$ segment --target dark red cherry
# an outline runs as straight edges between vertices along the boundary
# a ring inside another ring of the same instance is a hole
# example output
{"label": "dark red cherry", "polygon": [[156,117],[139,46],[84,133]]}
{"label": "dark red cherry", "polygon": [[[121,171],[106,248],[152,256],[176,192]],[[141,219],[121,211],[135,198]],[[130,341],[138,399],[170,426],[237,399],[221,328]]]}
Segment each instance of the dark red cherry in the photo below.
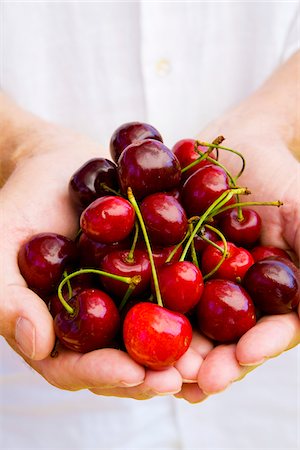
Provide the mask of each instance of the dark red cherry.
{"label": "dark red cherry", "polygon": [[188,220],[185,211],[179,202],[172,196],[165,193],[156,193],[146,197],[140,204],[140,208],[147,230],[150,240],[154,245],[169,246],[179,243],[184,237],[188,228]]}
{"label": "dark red cherry", "polygon": [[133,193],[137,200],[139,200],[153,193],[171,190],[179,185],[181,177],[181,170],[179,162],[176,157],[162,142],[150,139],[148,139],[128,146],[121,155],[118,162],[118,166],[119,178],[122,191],[126,196],[128,187],[132,188]]}
{"label": "dark red cherry", "polygon": [[290,256],[285,250],[272,246],[263,245],[259,245],[250,250],[250,251],[255,262],[269,257],[272,256],[277,256],[285,258],[291,261],[291,257]]}
{"label": "dark red cherry", "polygon": [[18,262],[20,271],[28,286],[33,290],[39,293],[49,293],[56,288],[62,276],[66,266],[75,262],[78,256],[76,246],[74,242],[66,237],[55,233],[40,233],[33,236],[21,246],[18,255]]}
{"label": "dark red cherry", "polygon": [[[254,262],[250,252],[243,248],[237,246],[231,242],[227,242],[227,256],[221,265],[212,276],[214,278],[220,278],[233,281],[238,281],[242,280],[246,272]],[[222,257],[222,252],[217,248],[211,245],[207,246],[202,255],[201,266],[204,274],[207,274],[217,266]],[[216,243],[219,247],[224,248],[224,245],[222,241],[217,241]]]}
{"label": "dark red cherry", "polygon": [[238,216],[238,210],[235,208],[229,210],[224,213],[218,222],[220,229],[228,240],[240,246],[245,246],[247,247],[253,244],[259,239],[261,230],[261,219],[258,213],[252,209],[246,208],[242,208],[242,215],[243,217],[241,221]]}
{"label": "dark red cherry", "polygon": [[264,313],[269,314],[282,314],[290,312],[299,304],[300,296],[300,282],[299,269],[290,261],[285,258],[277,257],[269,257],[269,258],[257,261],[251,266],[245,275],[243,285],[249,293],[258,309]]}
{"label": "dark red cherry", "polygon": [[105,196],[96,200],[87,207],[83,212],[80,219],[80,224],[82,229],[90,239],[100,242],[108,244],[120,241],[128,237],[134,227],[135,217],[135,213],[131,204],[124,198],[117,196]]}
{"label": "dark red cherry", "polygon": [[206,248],[206,247],[211,245],[209,243],[203,239],[203,237],[213,242],[217,242],[220,238],[215,232],[208,228],[203,228],[203,229],[199,231],[196,235],[194,239],[194,244],[196,252],[200,255],[201,255]]}
{"label": "dark red cherry", "polygon": [[95,181],[98,175],[108,185],[116,189],[118,185],[118,181],[116,169],[116,165],[107,159],[103,158],[95,158],[88,161],[84,164],[74,173],[69,182],[69,194],[72,201],[81,211],[98,197],[103,195],[107,195],[107,192],[100,191],[96,193],[95,185]]}
{"label": "dark red cherry", "polygon": [[113,160],[117,162],[123,150],[129,145],[138,141],[148,139],[152,139],[164,142],[159,132],[153,126],[146,123],[138,122],[130,122],[122,125],[116,129],[111,138],[110,143],[110,152]]}
{"label": "dark red cherry", "polygon": [[[103,271],[113,274],[128,277],[132,277],[138,274],[141,278],[141,281],[135,288],[133,296],[135,296],[145,291],[150,284],[151,274],[151,267],[147,252],[136,249],[134,252],[132,260],[128,260],[129,252],[128,250],[116,251],[111,252],[105,256],[101,262],[100,267]],[[122,298],[125,294],[129,284],[104,276],[100,276],[101,281],[106,290],[117,297]]]}
{"label": "dark red cherry", "polygon": [[118,178],[117,167],[115,163],[107,159],[103,159],[103,164],[96,177],[94,182],[94,186],[96,193],[98,197],[104,196],[110,194],[109,188],[115,191],[119,191],[119,185]]}
{"label": "dark red cherry", "polygon": [[171,311],[156,304],[143,302],[132,307],[127,314],[124,321],[123,332],[123,338],[128,353],[138,363],[155,370],[160,370],[173,365],[187,350],[190,345],[192,337],[192,328],[188,319],[182,314]]}
{"label": "dark red cherry", "polygon": [[256,323],[255,308],[252,300],[248,293],[240,285],[228,280],[215,279],[205,283],[204,290],[197,308],[197,319],[199,331],[203,333],[215,341],[224,342],[236,341]]}
{"label": "dark red cherry", "polygon": [[79,258],[81,267],[86,267],[95,268],[99,267],[102,260],[106,254],[116,250],[124,250],[130,248],[130,240],[127,238],[121,241],[108,244],[97,242],[89,238],[85,233],[81,233],[78,244],[79,254]]}
{"label": "dark red cherry", "polygon": [[[172,150],[178,159],[182,169],[184,168],[196,160],[199,159],[202,154],[207,152],[209,148],[202,146],[198,145],[196,152],[195,146],[196,140],[192,139],[182,139],[173,146]],[[189,176],[195,172],[200,168],[208,164],[207,160],[203,160],[182,174],[182,180],[186,180]],[[209,154],[210,157],[214,158],[213,154]]]}
{"label": "dark red cherry", "polygon": [[164,306],[173,311],[176,311],[184,314],[186,313],[196,306],[200,299],[203,291],[204,284],[201,272],[194,264],[188,261],[177,261],[179,262],[168,263],[163,265],[158,268],[157,273],[161,295]]}
{"label": "dark red cherry", "polygon": [[229,184],[227,174],[221,167],[212,164],[208,164],[199,169],[186,180],[183,186],[181,196],[182,203],[189,217],[192,216],[198,216],[204,213],[209,206],[225,191],[229,188]]}
{"label": "dark red cherry", "polygon": [[115,337],[118,331],[120,323],[120,318],[118,310],[112,299],[107,294],[100,290],[96,289],[85,289],[74,296],[68,303],[75,311],[71,314],[64,310],[57,314],[54,321],[54,326],[56,335],[62,344],[66,347],[74,351],[84,353],[109,346]]}

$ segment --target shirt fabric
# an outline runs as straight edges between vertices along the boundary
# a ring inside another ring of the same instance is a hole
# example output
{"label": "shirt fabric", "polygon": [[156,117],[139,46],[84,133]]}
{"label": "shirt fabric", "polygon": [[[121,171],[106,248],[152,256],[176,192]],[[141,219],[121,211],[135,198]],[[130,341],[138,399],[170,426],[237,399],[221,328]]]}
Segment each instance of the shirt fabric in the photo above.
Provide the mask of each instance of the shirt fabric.
{"label": "shirt fabric", "polygon": [[[290,56],[299,46],[299,2],[249,2],[245,1],[159,2],[10,2],[1,3],[1,88],[15,99],[20,105],[44,118],[84,133],[108,148],[109,139],[113,131],[124,122],[135,120],[151,123],[161,132],[167,145],[171,146],[180,138],[193,137],[212,120],[253,92],[279,64]],[[0,449],[187,449],[296,449],[299,442],[297,434],[298,350],[294,349],[266,363],[223,393],[210,398],[202,404],[192,405],[172,397],[161,397],[143,401],[95,396],[88,391],[68,392],[54,388],[35,372],[1,339],[0,382]]]}

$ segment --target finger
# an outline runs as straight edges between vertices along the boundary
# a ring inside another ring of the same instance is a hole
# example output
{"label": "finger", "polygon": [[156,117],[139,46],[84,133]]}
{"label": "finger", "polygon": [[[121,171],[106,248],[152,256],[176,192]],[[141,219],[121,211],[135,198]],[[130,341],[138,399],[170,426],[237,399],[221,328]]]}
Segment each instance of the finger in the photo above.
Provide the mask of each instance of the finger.
{"label": "finger", "polygon": [[45,303],[36,294],[25,287],[13,284],[5,287],[1,292],[0,307],[0,333],[13,347],[17,347],[23,355],[33,360],[39,360],[43,359],[49,355],[54,345],[55,337],[52,318]]}
{"label": "finger", "polygon": [[91,389],[92,392],[98,395],[111,396],[116,396],[126,398],[133,398],[139,400],[146,400],[158,396],[173,395],[180,391],[182,386],[182,380],[180,374],[173,366],[165,370],[157,371],[147,370],[144,382],[136,387],[105,389]]}
{"label": "finger", "polygon": [[232,382],[242,378],[251,370],[251,369],[241,366],[236,359],[236,345],[231,344],[229,345],[217,345],[207,356],[200,368],[198,376],[198,384],[201,390],[207,395],[219,393],[227,388]]}
{"label": "finger", "polygon": [[244,335],[241,338],[237,345],[236,352],[236,356],[240,365],[247,366],[257,365],[262,363],[268,358],[274,357],[298,344],[300,341],[300,321],[296,313],[289,314],[263,317],[257,324]]}
{"label": "finger", "polygon": [[192,404],[199,403],[203,401],[208,397],[199,387],[196,383],[192,383],[194,384],[183,384],[181,391],[175,395],[176,398],[183,399],[187,401]]}
{"label": "finger", "polygon": [[196,383],[199,370],[203,360],[202,356],[191,347],[190,347],[182,357],[176,362],[175,367],[181,375],[182,379],[184,383]]}
{"label": "finger", "polygon": [[205,358],[207,354],[211,351],[214,346],[214,345],[211,340],[208,339],[208,338],[201,334],[195,331],[193,331],[193,336],[190,347],[194,350],[200,355],[204,358]]}
{"label": "finger", "polygon": [[59,347],[58,354],[55,358],[50,356],[42,361],[37,361],[31,364],[33,368],[39,372],[49,383],[59,388],[69,390],[76,390],[88,388],[103,388],[137,386],[145,381],[145,369],[130,358],[129,355],[122,351],[108,348],[97,350],[84,354],[73,352]]}

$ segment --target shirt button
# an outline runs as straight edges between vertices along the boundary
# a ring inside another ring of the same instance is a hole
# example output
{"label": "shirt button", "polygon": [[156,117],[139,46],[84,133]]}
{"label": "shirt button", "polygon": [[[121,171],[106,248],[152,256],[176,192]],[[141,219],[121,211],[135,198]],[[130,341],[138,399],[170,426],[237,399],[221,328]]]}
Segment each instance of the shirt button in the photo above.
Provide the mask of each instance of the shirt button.
{"label": "shirt button", "polygon": [[161,59],[157,61],[155,69],[156,69],[156,73],[160,76],[165,76],[169,74],[171,70],[171,64],[169,60],[165,59]]}

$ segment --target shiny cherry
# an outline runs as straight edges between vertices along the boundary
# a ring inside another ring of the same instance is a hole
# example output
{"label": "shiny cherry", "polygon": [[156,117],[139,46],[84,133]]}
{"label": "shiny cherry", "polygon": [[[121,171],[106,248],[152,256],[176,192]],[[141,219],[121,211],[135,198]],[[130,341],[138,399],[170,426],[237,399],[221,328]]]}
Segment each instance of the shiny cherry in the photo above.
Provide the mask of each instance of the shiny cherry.
{"label": "shiny cherry", "polygon": [[[249,251],[241,247],[237,247],[234,243],[227,242],[227,256],[221,265],[212,276],[214,278],[220,278],[234,281],[238,281],[242,280],[246,272],[254,262],[254,261]],[[222,252],[217,248],[211,245],[207,246],[202,255],[201,266],[204,274],[207,274],[214,269],[222,258]],[[224,248],[224,245],[222,241],[217,241],[216,243],[219,247]]]}
{"label": "shiny cherry", "polygon": [[229,188],[229,181],[226,172],[218,166],[212,164],[208,164],[199,169],[186,180],[182,188],[181,199],[188,216],[198,216],[204,213],[209,206],[225,191]]}
{"label": "shiny cherry", "polygon": [[277,256],[285,258],[291,261],[291,257],[290,256],[285,250],[272,246],[263,245],[259,245],[250,250],[250,251],[255,262],[269,257],[272,256]]}
{"label": "shiny cherry", "polygon": [[113,160],[117,162],[121,154],[126,147],[131,144],[143,140],[148,139],[152,139],[164,142],[158,130],[151,125],[146,123],[138,122],[130,122],[122,125],[116,129],[111,138],[110,143],[110,152]]}
{"label": "shiny cherry", "polygon": [[203,237],[213,242],[217,242],[220,238],[215,232],[208,228],[204,228],[195,236],[194,240],[194,244],[196,252],[200,255],[201,255],[208,245],[209,247],[211,243],[209,243],[203,239]]}
{"label": "shiny cherry", "polygon": [[196,306],[200,299],[203,291],[204,284],[201,272],[194,264],[188,261],[179,261],[177,262],[168,263],[159,267],[157,271],[161,295],[164,306],[173,311],[176,311],[184,314],[186,313]]}
{"label": "shiny cherry", "polygon": [[[199,159],[202,154],[207,152],[208,148],[203,146],[198,145],[196,152],[195,146],[196,140],[192,139],[182,139],[176,143],[172,148],[173,153],[175,154],[179,161],[180,165],[182,169],[198,159]],[[186,180],[189,176],[195,172],[200,168],[208,164],[207,160],[203,160],[183,173],[182,180]],[[214,158],[212,154],[210,154],[210,157]]]}
{"label": "shiny cherry", "polygon": [[252,209],[248,208],[242,208],[242,214],[243,218],[239,220],[238,214],[238,210],[235,208],[227,211],[223,214],[218,223],[220,229],[228,240],[240,246],[244,246],[248,247],[252,245],[259,239],[261,231],[262,222],[260,217],[258,213]]}
{"label": "shiny cherry", "polygon": [[109,346],[115,337],[119,329],[120,322],[120,318],[118,310],[114,302],[107,294],[100,290],[96,289],[84,289],[74,296],[68,303],[75,311],[71,314],[65,310],[63,310],[57,314],[54,320],[54,326],[56,335],[61,343],[69,349],[79,352],[84,353]]}
{"label": "shiny cherry", "polygon": [[151,243],[162,246],[170,246],[179,243],[184,237],[188,228],[188,220],[185,211],[179,202],[172,196],[165,193],[156,193],[146,197],[140,204],[140,208],[147,230]]}
{"label": "shiny cherry", "polygon": [[104,158],[95,158],[88,161],[84,164],[74,173],[69,182],[69,195],[74,204],[81,210],[86,207],[97,198],[103,195],[107,195],[108,194],[98,187],[96,192],[95,183],[98,175],[102,181],[114,189],[118,188],[118,181],[116,167],[114,163]]}
{"label": "shiny cherry", "polygon": [[160,370],[173,365],[187,350],[190,344],[192,337],[192,328],[188,319],[182,314],[174,312],[153,303],[142,302],[137,304],[130,309],[125,318],[123,328],[123,337],[127,352],[138,363],[155,370]]}
{"label": "shiny cherry", "polygon": [[[151,274],[151,268],[149,258],[147,252],[141,250],[135,249],[132,259],[128,259],[129,255],[129,250],[115,251],[111,252],[104,257],[100,265],[101,270],[117,275],[128,277],[132,277],[138,274],[141,278],[141,282],[134,288],[134,296],[138,295],[146,290],[150,284]],[[110,293],[115,295],[118,298],[122,298],[125,294],[129,286],[123,282],[104,276],[100,276],[101,281],[106,290]]]}
{"label": "shiny cherry", "polygon": [[20,271],[28,286],[33,290],[39,293],[49,293],[56,288],[60,280],[67,265],[74,263],[77,259],[78,255],[76,246],[74,242],[68,238],[59,234],[53,233],[41,233],[34,235],[21,246],[18,253],[18,263]]}
{"label": "shiny cherry", "polygon": [[205,282],[204,290],[197,308],[197,324],[198,330],[214,340],[220,342],[229,342],[238,340],[241,336],[256,324],[255,308],[252,299],[243,287],[229,280],[216,279]]}
{"label": "shiny cherry", "polygon": [[131,187],[135,198],[139,200],[153,193],[171,190],[179,185],[181,177],[181,170],[179,162],[176,157],[162,142],[150,139],[148,139],[128,146],[122,153],[118,162],[118,169],[120,184],[123,192],[126,196],[128,187]]}
{"label": "shiny cherry", "polygon": [[242,284],[249,293],[258,309],[264,313],[269,314],[282,314],[291,312],[299,304],[300,296],[300,282],[299,269],[290,261],[285,258],[277,257],[271,257],[255,262],[246,273]]}
{"label": "shiny cherry", "polygon": [[108,244],[97,242],[89,238],[85,233],[81,233],[78,244],[79,254],[79,259],[81,267],[86,267],[95,268],[99,267],[102,260],[106,254],[116,250],[124,250],[130,248],[130,240],[127,238],[121,241]]}
{"label": "shiny cherry", "polygon": [[82,229],[90,239],[107,244],[111,244],[125,239],[131,232],[134,226],[135,218],[135,213],[131,204],[124,198],[117,196],[106,196],[97,199],[86,208],[81,215],[80,224]]}

